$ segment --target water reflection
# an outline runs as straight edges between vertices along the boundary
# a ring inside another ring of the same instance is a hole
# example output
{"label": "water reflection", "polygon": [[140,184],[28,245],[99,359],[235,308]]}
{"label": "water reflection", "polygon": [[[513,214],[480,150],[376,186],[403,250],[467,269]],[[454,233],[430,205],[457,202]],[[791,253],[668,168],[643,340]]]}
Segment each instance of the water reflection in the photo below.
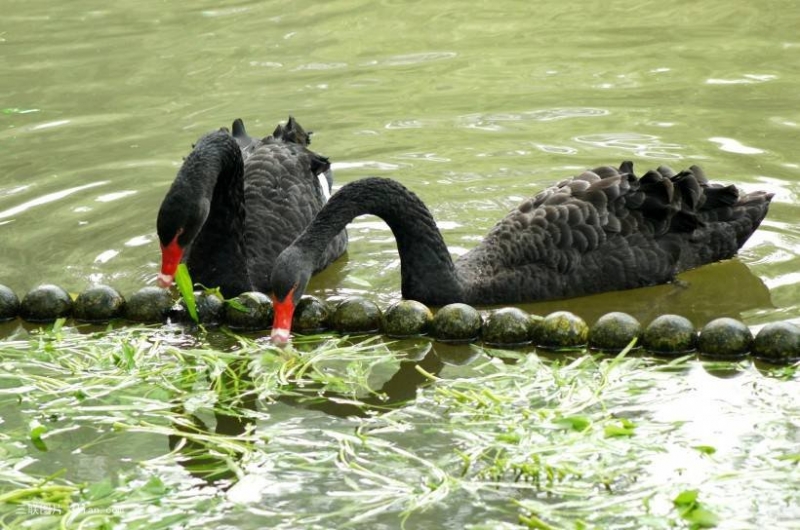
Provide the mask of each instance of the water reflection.
{"label": "water reflection", "polygon": [[610,292],[581,298],[526,304],[519,306],[534,314],[545,315],[556,310],[569,310],[582,317],[590,324],[602,315],[612,311],[622,311],[632,315],[645,325],[661,314],[679,314],[689,319],[698,328],[717,317],[729,317],[747,321],[749,314],[757,310],[773,307],[769,289],[764,282],[739,260],[733,259],[704,266],[681,274],[676,282],[640,289]]}
{"label": "water reflection", "polygon": [[412,347],[422,353],[423,358],[407,357],[402,359],[396,372],[370,395],[359,398],[358,403],[354,403],[351,396],[336,395],[326,391],[324,395],[317,393],[323,389],[307,385],[303,389],[304,396],[281,396],[278,402],[301,408],[323,412],[329,415],[338,417],[365,416],[378,412],[390,410],[403,405],[416,397],[417,389],[422,385],[431,381],[428,376],[419,371],[418,367],[428,374],[437,375],[444,366],[443,360],[432,347],[428,339],[411,339],[397,343],[394,347],[403,348]]}
{"label": "water reflection", "polygon": [[194,476],[210,482],[227,481],[236,477],[235,466],[230,465],[230,461],[237,461],[242,457],[242,453],[235,444],[219,444],[206,440],[210,433],[235,438],[243,434],[254,426],[254,420],[247,417],[247,411],[257,411],[257,394],[254,390],[248,367],[249,359],[241,359],[230,364],[223,373],[220,385],[213,385],[211,389],[216,395],[217,401],[213,408],[215,424],[213,431],[198,415],[187,413],[182,404],[178,405],[171,416],[177,420],[173,422],[174,429],[187,435],[172,434],[168,436],[168,445],[170,450],[179,452],[182,456],[178,463]]}
{"label": "water reflection", "polygon": [[[275,404],[259,403],[250,372],[249,359],[242,359],[229,365],[225,371],[220,384],[212,385],[217,400],[213,408],[214,426],[213,431],[199,415],[187,413],[182,404],[178,406],[171,417],[178,419],[172,427],[187,435],[173,434],[168,436],[169,450],[179,452],[182,456],[178,463],[194,476],[224,488],[232,486],[236,477],[236,466],[230,464],[239,460],[243,454],[235,444],[222,444],[204,440],[211,433],[235,439],[256,428],[256,419],[246,411],[258,411],[269,412],[270,407],[284,405],[305,410],[316,411],[338,418],[363,417],[400,407],[415,399],[419,387],[430,381],[428,374],[437,375],[444,366],[444,362],[431,347],[429,339],[408,339],[395,342],[393,348],[412,353],[402,359],[396,372],[373,392],[355,401],[351,396],[339,395],[307,382],[294,394],[282,393]],[[218,337],[220,347],[229,339]]]}

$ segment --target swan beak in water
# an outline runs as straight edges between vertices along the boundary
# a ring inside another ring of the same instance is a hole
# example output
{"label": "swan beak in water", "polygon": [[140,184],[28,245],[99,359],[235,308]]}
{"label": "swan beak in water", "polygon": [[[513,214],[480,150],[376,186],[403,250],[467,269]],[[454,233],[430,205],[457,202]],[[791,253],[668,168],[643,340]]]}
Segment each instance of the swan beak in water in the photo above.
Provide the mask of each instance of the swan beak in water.
{"label": "swan beak in water", "polygon": [[168,288],[172,286],[173,282],[174,275],[165,274],[160,272],[157,277],[157,283],[159,287],[164,288]]}
{"label": "swan beak in water", "polygon": [[182,259],[183,251],[177,240],[177,234],[174,239],[167,245],[161,245],[162,259],[161,271],[158,275],[157,281],[159,286],[163,288],[167,288],[171,286],[178,267]]}
{"label": "swan beak in water", "polygon": [[295,305],[293,297],[294,291],[294,287],[281,302],[274,296],[272,297],[274,314],[273,324],[271,334],[271,338],[274,343],[283,344],[287,343],[291,337],[290,333],[293,315],[295,309]]}

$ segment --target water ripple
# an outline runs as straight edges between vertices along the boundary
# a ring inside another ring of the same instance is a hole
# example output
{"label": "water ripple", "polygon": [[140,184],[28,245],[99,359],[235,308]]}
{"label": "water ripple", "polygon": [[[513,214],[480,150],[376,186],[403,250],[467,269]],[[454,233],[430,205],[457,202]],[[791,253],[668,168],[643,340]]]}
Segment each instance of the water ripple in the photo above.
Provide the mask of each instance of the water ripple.
{"label": "water ripple", "polygon": [[0,219],[10,217],[28,210],[35,206],[39,206],[59,200],[80,191],[108,184],[110,181],[102,181],[98,182],[94,182],[84,185],[66,189],[56,192],[50,193],[0,212]]}
{"label": "water ripple", "polygon": [[764,74],[745,74],[741,77],[732,79],[712,78],[706,80],[706,84],[715,85],[746,84],[750,84],[761,83],[774,80],[778,78],[778,75]]}
{"label": "water ripple", "polygon": [[544,152],[555,154],[572,155],[577,154],[578,150],[574,148],[566,146],[562,146],[541,144],[534,144],[537,148]]}
{"label": "water ripple", "polygon": [[423,124],[420,120],[412,119],[408,119],[404,120],[395,120],[388,122],[385,126],[386,129],[412,129],[423,128]]}
{"label": "water ripple", "polygon": [[760,154],[765,152],[763,150],[753,147],[747,146],[734,139],[723,137],[710,137],[709,141],[719,144],[719,149],[723,151],[741,154]]}
{"label": "water ripple", "polygon": [[332,165],[332,170],[336,171],[352,169],[364,169],[386,171],[392,171],[400,169],[402,167],[407,166],[407,164],[395,164],[377,161],[365,160],[367,161],[339,162],[334,162]]}
{"label": "water ripple", "polygon": [[312,63],[307,63],[296,67],[293,71],[314,70],[329,70],[336,69],[345,68],[349,65],[344,62],[331,62],[329,63],[316,62]]}
{"label": "water ripple", "polygon": [[419,64],[455,58],[457,54],[456,52],[440,51],[442,52],[431,51],[425,52],[391,56],[386,59],[364,63],[364,66],[380,65],[391,66],[399,66]]}
{"label": "water ripple", "polygon": [[568,108],[559,108],[541,109],[528,111],[486,114],[478,113],[459,116],[457,125],[461,127],[488,130],[498,130],[502,127],[498,124],[506,122],[534,121],[541,122],[547,122],[575,118],[596,117],[610,115],[609,111],[605,109],[585,107],[570,107]]}
{"label": "water ripple", "polygon": [[98,196],[95,200],[98,202],[109,202],[117,200],[133,195],[137,194],[138,192],[134,190],[127,190],[123,191],[105,194]]}
{"label": "water ripple", "polygon": [[636,133],[607,133],[575,137],[574,140],[581,143],[603,148],[627,150],[638,157],[664,159],[679,159],[684,158],[679,154],[671,151],[683,149],[682,145],[662,142],[659,137],[652,135],[647,135]]}
{"label": "water ripple", "polygon": [[118,255],[120,251],[111,249],[102,252],[94,258],[94,263],[106,263]]}

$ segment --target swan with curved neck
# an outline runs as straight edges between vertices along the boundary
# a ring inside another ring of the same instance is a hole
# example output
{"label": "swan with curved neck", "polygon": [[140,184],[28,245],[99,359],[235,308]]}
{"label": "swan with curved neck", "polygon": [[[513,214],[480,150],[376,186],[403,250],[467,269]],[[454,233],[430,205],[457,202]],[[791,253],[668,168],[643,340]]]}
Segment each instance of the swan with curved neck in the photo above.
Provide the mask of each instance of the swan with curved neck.
{"label": "swan with curved neck", "polygon": [[457,302],[479,305],[529,302],[647,286],[671,281],[677,273],[711,262],[732,257],[757,228],[767,212],[773,194],[762,192],[740,194],[736,187],[709,183],[700,168],[695,166],[678,174],[663,166],[637,179],[631,162],[624,162],[619,169],[603,166],[561,182],[521,204],[495,225],[479,245],[454,262],[430,212],[416,195],[394,180],[370,177],[347,184],[334,195],[303,233],[277,257],[271,279],[275,314],[272,335],[277,342],[289,339],[293,311],[328,243],[355,217],[365,214],[377,215],[387,223],[395,237],[401,262],[401,289],[403,297],[436,306]]}
{"label": "swan with curved neck", "polygon": [[[331,181],[329,160],[307,149],[311,138],[291,116],[285,125],[279,125],[271,136],[256,140],[247,134],[242,119],[233,122],[233,135],[224,129],[203,136],[185,160],[160,207],[157,220],[157,229],[162,251],[162,264],[157,283],[163,287],[171,286],[178,263],[184,260],[194,281],[208,287],[218,287],[225,297],[232,297],[249,290],[270,291],[269,276],[277,255],[293,241],[311,221],[330,195]],[[347,244],[346,231],[334,236],[318,261],[320,270],[343,253]]]}

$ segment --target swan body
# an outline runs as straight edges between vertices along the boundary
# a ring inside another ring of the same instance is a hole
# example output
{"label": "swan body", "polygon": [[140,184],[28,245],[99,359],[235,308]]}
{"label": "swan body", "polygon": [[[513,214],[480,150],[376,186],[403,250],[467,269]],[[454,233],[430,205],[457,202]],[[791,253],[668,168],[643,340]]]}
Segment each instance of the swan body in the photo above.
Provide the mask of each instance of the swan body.
{"label": "swan body", "polygon": [[[328,159],[309,150],[310,137],[291,116],[286,125],[279,125],[271,136],[260,139],[249,137],[241,120],[234,121],[231,133],[224,129],[204,135],[186,158],[162,203],[158,214],[157,230],[162,250],[162,263],[159,284],[165,287],[171,285],[178,264],[184,260],[194,281],[210,288],[218,287],[224,297],[232,297],[249,290],[271,292],[270,273],[277,255],[294,240],[311,221],[330,195],[332,181]],[[343,231],[332,238],[328,248],[323,250],[315,271],[323,268],[346,250],[347,234]]]}
{"label": "swan body", "polygon": [[312,269],[326,243],[357,215],[372,214],[381,217],[393,231],[401,261],[402,297],[437,306],[460,301],[476,305],[525,302],[585,295],[606,291],[627,289],[668,282],[682,271],[733,256],[764,219],[773,194],[764,192],[740,193],[736,187],[709,183],[699,166],[677,173],[664,166],[636,178],[632,162],[624,162],[619,169],[603,166],[562,181],[522,203],[495,225],[477,247],[453,261],[430,212],[417,196],[391,179],[369,178],[346,184],[335,194],[299,238],[277,257],[272,276],[275,317],[272,336],[277,340],[288,340],[293,306],[306,287]]}

